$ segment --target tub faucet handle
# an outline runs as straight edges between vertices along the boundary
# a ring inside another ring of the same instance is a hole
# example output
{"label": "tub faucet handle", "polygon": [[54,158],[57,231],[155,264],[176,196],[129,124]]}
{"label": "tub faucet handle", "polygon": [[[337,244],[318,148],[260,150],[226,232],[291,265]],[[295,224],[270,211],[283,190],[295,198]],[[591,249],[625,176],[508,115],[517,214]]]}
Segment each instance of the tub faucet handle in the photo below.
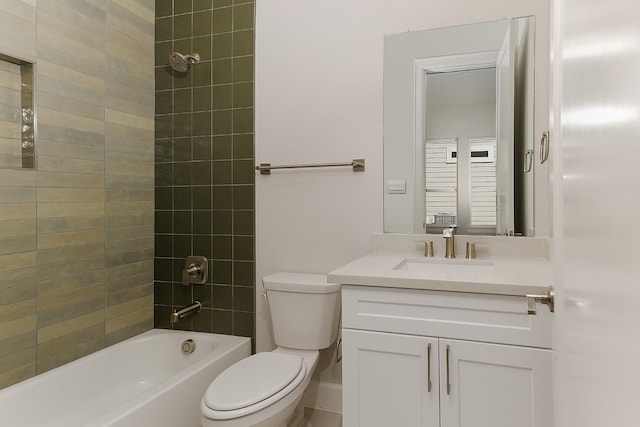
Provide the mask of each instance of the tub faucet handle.
{"label": "tub faucet handle", "polygon": [[186,258],[185,263],[185,267],[182,271],[182,284],[186,286],[192,283],[195,284],[204,284],[207,279],[207,259],[203,257],[199,256],[191,256]]}
{"label": "tub faucet handle", "polygon": [[193,276],[194,278],[200,273],[201,269],[200,267],[194,264],[190,264],[188,267],[182,270],[182,284],[186,286],[190,285],[191,279]]}

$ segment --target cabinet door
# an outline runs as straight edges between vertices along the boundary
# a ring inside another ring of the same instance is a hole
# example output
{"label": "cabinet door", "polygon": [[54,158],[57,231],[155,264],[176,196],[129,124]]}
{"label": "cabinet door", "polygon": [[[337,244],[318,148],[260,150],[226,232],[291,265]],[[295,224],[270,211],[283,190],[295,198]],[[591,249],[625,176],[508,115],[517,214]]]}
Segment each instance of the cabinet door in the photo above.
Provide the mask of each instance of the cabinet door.
{"label": "cabinet door", "polygon": [[548,350],[534,348],[464,341],[440,339],[441,411],[442,427],[553,427],[552,392],[552,352]]}
{"label": "cabinet door", "polygon": [[343,329],[343,426],[355,427],[439,427],[438,340],[434,338]]}

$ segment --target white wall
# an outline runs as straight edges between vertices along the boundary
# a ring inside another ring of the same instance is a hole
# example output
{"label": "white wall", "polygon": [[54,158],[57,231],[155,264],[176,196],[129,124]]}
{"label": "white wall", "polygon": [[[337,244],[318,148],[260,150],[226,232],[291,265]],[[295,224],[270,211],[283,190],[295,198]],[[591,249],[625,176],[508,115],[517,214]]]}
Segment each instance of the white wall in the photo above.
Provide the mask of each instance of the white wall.
{"label": "white wall", "polygon": [[[536,31],[543,35],[536,47],[536,55],[548,56],[548,5],[546,1],[516,0],[461,0],[451,3],[432,0],[265,0],[256,2],[256,78],[255,103],[256,161],[276,164],[337,161],[366,158],[365,173],[354,173],[347,169],[306,170],[293,172],[275,172],[270,176],[256,176],[256,317],[257,351],[269,350],[273,346],[260,277],[278,271],[288,271],[324,273],[369,251],[373,232],[382,231],[383,193],[382,125],[383,39],[385,34],[486,21],[509,17],[536,15]],[[328,381],[339,381],[339,368],[328,362],[322,378]],[[543,93],[535,106],[537,115],[546,119],[547,97]],[[546,69],[536,70],[537,83],[547,85]],[[547,216],[546,203],[536,205],[537,214]],[[547,122],[541,119],[535,128],[541,133]]]}

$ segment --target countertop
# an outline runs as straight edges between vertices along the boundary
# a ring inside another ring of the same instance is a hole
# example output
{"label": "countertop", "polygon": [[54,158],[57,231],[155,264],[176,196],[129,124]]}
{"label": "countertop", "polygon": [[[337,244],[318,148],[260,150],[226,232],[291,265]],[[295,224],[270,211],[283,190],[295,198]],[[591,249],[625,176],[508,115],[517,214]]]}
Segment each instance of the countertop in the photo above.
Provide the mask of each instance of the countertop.
{"label": "countertop", "polygon": [[[553,283],[551,263],[544,257],[529,256],[523,257],[495,256],[470,260],[464,258],[446,259],[442,257],[426,258],[426,262],[435,262],[439,264],[435,271],[431,271],[427,268],[419,272],[393,269],[407,259],[414,259],[419,262],[421,257],[414,252],[379,252],[370,253],[328,273],[328,281],[345,285],[357,285],[379,287],[397,288],[508,295],[544,294]],[[464,266],[457,268],[455,263],[462,264],[466,262],[482,264],[488,262],[493,263],[493,267],[482,271],[464,271]],[[449,269],[443,269],[442,264],[451,264]]]}

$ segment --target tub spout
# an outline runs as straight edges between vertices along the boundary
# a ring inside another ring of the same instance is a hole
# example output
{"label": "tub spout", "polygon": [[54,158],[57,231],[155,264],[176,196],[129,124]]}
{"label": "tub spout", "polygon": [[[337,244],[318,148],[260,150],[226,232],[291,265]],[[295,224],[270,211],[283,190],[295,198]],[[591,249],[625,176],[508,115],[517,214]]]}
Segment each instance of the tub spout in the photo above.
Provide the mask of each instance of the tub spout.
{"label": "tub spout", "polygon": [[199,312],[202,308],[202,304],[198,301],[193,301],[195,302],[191,304],[173,312],[170,316],[170,322],[171,324],[175,323],[184,318],[194,315]]}

